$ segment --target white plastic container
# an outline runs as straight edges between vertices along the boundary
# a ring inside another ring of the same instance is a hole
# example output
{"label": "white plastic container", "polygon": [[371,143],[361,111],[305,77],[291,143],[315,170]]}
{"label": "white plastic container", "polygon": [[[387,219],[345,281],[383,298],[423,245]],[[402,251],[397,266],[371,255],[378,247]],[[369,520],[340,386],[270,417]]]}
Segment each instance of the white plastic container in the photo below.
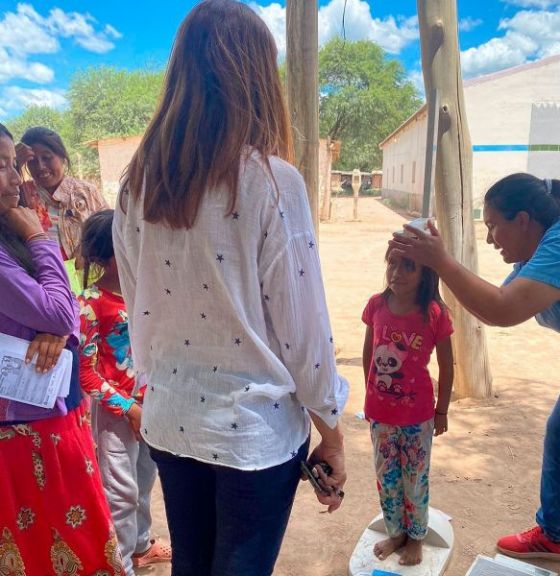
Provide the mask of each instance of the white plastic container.
{"label": "white plastic container", "polygon": [[[430,232],[428,225],[429,218],[416,218],[408,223],[408,225],[421,231],[429,234]],[[407,232],[405,232],[405,234],[410,234]]]}

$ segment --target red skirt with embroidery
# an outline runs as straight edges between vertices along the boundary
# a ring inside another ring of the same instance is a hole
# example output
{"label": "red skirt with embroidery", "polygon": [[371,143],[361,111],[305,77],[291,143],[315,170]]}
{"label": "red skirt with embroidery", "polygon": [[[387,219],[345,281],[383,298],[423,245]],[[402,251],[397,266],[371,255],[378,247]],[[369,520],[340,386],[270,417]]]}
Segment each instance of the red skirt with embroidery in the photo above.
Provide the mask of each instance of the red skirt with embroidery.
{"label": "red skirt with embroidery", "polygon": [[117,576],[123,574],[122,562],[97,466],[89,423],[83,405],[65,416],[20,425],[0,426],[0,574],[23,576]]}

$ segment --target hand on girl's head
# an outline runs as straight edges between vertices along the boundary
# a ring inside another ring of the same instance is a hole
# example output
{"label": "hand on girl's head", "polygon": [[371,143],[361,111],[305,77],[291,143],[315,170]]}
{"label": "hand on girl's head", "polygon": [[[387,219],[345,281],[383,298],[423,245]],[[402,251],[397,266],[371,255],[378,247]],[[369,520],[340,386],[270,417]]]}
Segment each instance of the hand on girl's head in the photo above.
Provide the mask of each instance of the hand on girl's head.
{"label": "hand on girl's head", "polygon": [[433,236],[438,236],[440,235],[432,219],[429,219],[421,224],[424,227],[419,227],[420,225],[414,225],[415,221],[410,224],[406,224],[403,226],[404,230],[404,237],[423,238]]}
{"label": "hand on girl's head", "polygon": [[445,257],[446,251],[441,237],[431,220],[428,224],[430,229],[430,233],[423,232],[413,227],[405,226],[405,228],[410,234],[403,234],[395,233],[389,243],[389,248],[395,251],[399,256],[408,258],[423,266],[435,268],[440,264]]}

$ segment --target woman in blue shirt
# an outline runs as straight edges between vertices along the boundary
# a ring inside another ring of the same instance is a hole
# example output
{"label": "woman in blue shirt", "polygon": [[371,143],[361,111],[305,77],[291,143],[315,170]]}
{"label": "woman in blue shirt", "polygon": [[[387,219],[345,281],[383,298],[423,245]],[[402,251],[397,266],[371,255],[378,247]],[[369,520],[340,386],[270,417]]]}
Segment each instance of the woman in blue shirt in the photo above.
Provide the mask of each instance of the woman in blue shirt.
{"label": "woman in blue shirt", "polygon": [[[560,332],[560,180],[540,179],[528,174],[518,173],[506,177],[494,184],[485,195],[484,220],[488,230],[487,241],[498,249],[505,262],[514,264],[514,269],[501,287],[494,286],[465,268],[446,252],[441,237],[430,221],[431,235],[412,229],[414,237],[396,236],[390,245],[405,256],[434,269],[464,307],[486,324],[501,326],[513,326],[534,317],[541,325]],[[528,531],[503,537],[497,543],[499,551],[514,557],[560,559],[560,398],[554,407],[546,427],[541,482],[541,506],[536,515],[537,526]]]}

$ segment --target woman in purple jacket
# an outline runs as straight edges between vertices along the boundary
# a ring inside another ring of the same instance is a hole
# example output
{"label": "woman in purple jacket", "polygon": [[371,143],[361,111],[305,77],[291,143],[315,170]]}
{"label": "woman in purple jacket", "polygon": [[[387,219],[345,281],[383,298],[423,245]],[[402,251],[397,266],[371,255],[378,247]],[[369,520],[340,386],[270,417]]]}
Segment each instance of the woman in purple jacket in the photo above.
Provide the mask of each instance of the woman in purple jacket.
{"label": "woman in purple jacket", "polygon": [[[75,359],[69,395],[49,410],[0,399],[0,574],[60,574],[121,575],[122,566],[98,472],[91,435],[80,393],[77,375],[78,365]],[[44,373],[55,364],[64,342],[77,359],[77,312],[57,243],[47,238],[36,215],[32,210],[18,206],[21,179],[16,169],[16,155],[11,133],[0,123],[0,333],[32,341],[28,351],[28,362],[38,353],[37,370]],[[0,386],[2,381],[2,369],[0,365]]]}

